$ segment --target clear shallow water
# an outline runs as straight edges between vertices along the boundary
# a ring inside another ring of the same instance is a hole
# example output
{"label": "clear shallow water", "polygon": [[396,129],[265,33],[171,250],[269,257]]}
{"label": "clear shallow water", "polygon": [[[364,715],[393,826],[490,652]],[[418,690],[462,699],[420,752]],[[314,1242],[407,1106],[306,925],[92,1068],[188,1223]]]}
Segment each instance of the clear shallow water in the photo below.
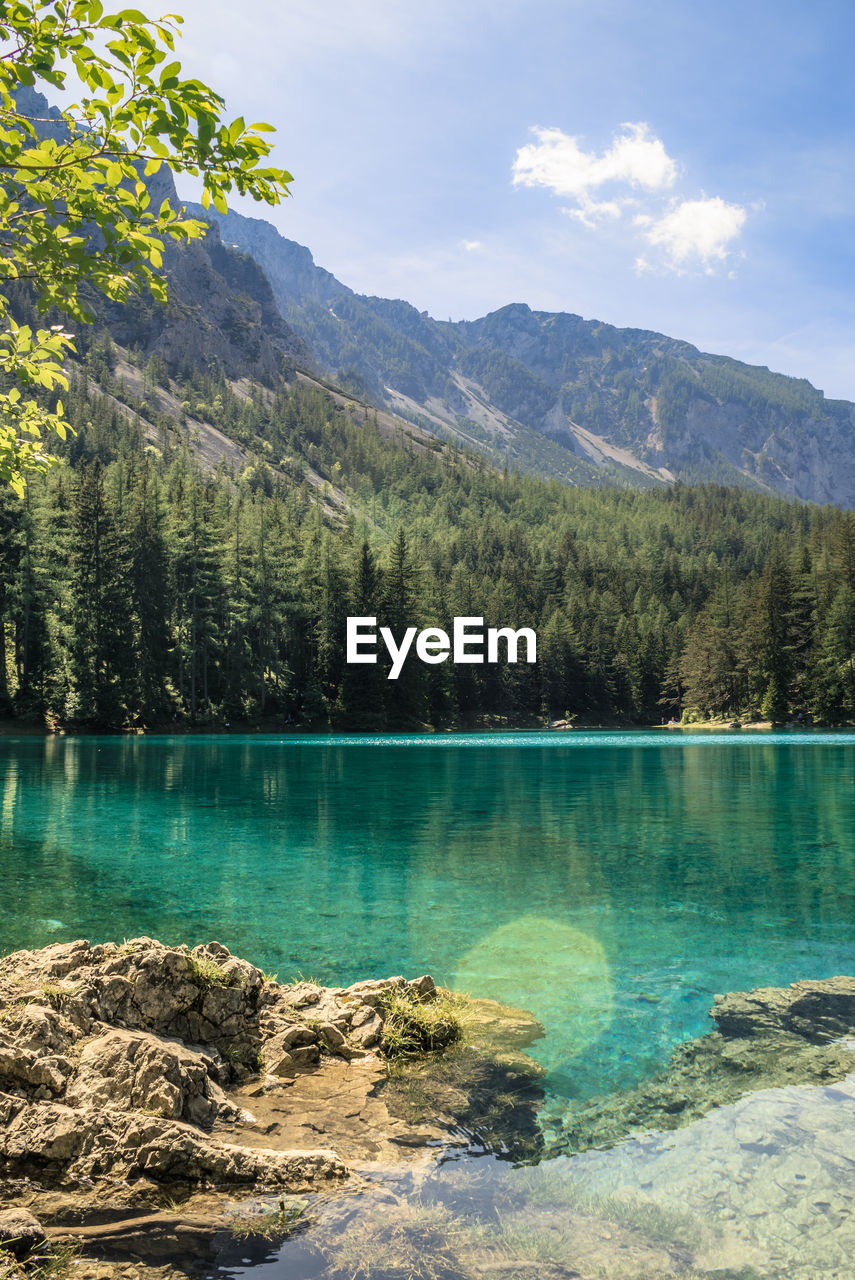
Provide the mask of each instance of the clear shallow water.
{"label": "clear shallow water", "polygon": [[284,980],[299,973],[339,984],[370,975],[431,972],[440,980],[534,1010],[548,1034],[536,1051],[549,1069],[548,1085],[554,1093],[575,1097],[610,1091],[663,1064],[673,1043],[703,1031],[714,992],[853,971],[855,955],[855,735],[803,733],[746,735],[650,732],[363,738],[230,737],[0,739],[0,879],[0,945],[3,951],[82,936],[100,940],[147,933],[169,942],[219,939]]}
{"label": "clear shallow water", "polygon": [[234,1246],[212,1273],[220,1280],[387,1280],[435,1276],[450,1280],[518,1280],[525,1275],[560,1280],[573,1276],[627,1280],[852,1280],[855,1245],[855,1190],[851,1174],[855,1119],[855,1076],[829,1087],[790,1087],[759,1091],[679,1130],[630,1138],[611,1149],[545,1161],[535,1167],[516,1167],[491,1159],[446,1161],[426,1170],[388,1170],[360,1197],[327,1201],[310,1197],[308,1230],[280,1246]]}

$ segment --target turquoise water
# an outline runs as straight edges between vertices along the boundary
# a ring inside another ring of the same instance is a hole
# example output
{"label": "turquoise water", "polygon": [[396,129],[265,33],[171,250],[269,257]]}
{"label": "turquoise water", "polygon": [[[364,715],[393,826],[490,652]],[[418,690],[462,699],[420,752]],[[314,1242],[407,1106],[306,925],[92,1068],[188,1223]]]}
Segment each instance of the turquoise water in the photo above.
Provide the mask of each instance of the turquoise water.
{"label": "turquoise water", "polygon": [[586,1097],[630,1082],[662,1064],[674,1042],[706,1030],[713,993],[855,970],[855,734],[714,734],[602,732],[410,738],[195,737],[0,739],[0,947],[4,951],[83,936],[96,940],[151,934],[168,942],[220,940],[284,980],[299,973],[339,984],[370,975],[430,972],[446,983],[533,1009],[548,1033],[536,1051],[549,1069],[548,1087],[557,1094]]}

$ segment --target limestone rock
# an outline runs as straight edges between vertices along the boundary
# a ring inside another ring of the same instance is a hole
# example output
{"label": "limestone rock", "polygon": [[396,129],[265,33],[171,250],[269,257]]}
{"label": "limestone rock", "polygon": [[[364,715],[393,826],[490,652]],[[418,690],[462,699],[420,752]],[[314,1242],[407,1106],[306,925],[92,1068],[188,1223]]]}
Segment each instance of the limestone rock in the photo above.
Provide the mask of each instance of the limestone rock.
{"label": "limestone rock", "polygon": [[824,980],[797,982],[786,988],[762,988],[715,997],[711,1015],[722,1034],[728,1037],[743,1037],[780,1032],[794,1033],[813,1043],[827,1042],[855,1032],[855,977],[835,977]]}
{"label": "limestone rock", "polygon": [[0,1081],[7,1087],[21,1086],[36,1090],[44,1087],[52,1094],[60,1094],[64,1088],[66,1080],[72,1069],[72,1064],[66,1057],[50,1054],[41,1056],[28,1050],[19,1048],[13,1044],[0,1044]]}
{"label": "limestone rock", "polygon": [[124,1108],[148,1111],[166,1118],[182,1119],[198,1124],[212,1121],[225,1104],[225,1096],[210,1077],[217,1067],[212,1058],[173,1041],[149,1033],[112,1030],[90,1041],[83,1050],[78,1067],[66,1093],[66,1101],[77,1106],[96,1107],[105,1101]]}
{"label": "limestone rock", "polygon": [[[408,983],[399,977],[329,989],[307,981],[281,987],[216,941],[195,948],[169,947],[143,936],[119,946],[78,941],[7,956],[0,964],[0,1172],[44,1185],[86,1180],[263,1184],[294,1189],[346,1173],[341,1160],[330,1151],[293,1152],[261,1148],[251,1132],[253,1119],[229,1101],[221,1086],[244,1082],[264,1063],[263,1090],[278,1076],[292,1084],[297,1076],[317,1069],[324,1054],[348,1061],[373,1049],[381,1061],[385,992],[396,989],[422,1001],[436,998],[433,980],[427,975]],[[221,1133],[223,1125],[231,1125],[228,1142]]]}
{"label": "limestone rock", "polygon": [[126,1179],[144,1174],[155,1181],[212,1182],[223,1184],[256,1183],[300,1189],[316,1181],[345,1176],[345,1166],[335,1153],[329,1151],[287,1152],[243,1147],[214,1139],[183,1122],[130,1113],[111,1106],[88,1110],[56,1104],[36,1104],[19,1112],[0,1134],[0,1158],[7,1173],[54,1176],[61,1172],[76,1179],[108,1176]]}

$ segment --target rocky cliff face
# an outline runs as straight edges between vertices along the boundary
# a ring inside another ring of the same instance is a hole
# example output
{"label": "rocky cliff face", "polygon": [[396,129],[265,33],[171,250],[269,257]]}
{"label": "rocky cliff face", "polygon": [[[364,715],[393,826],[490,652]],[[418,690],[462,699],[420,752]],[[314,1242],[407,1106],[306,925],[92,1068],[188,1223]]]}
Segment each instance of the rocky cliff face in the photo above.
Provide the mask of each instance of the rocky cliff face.
{"label": "rocky cliff face", "polygon": [[141,349],[144,356],[159,355],[172,373],[217,364],[228,378],[272,379],[295,364],[311,369],[315,364],[306,345],[282,318],[264,273],[254,260],[223,245],[214,226],[203,240],[184,245],[168,244],[164,253],[164,269],[168,282],[168,303],[164,307],[145,297],[120,305],[102,306],[100,318],[121,345]]}
{"label": "rocky cliff face", "polygon": [[[108,326],[118,342],[139,349],[146,356],[160,355],[170,368],[220,366],[227,377],[273,378],[295,362],[310,369],[315,366],[309,349],[281,316],[269,281],[255,259],[222,243],[217,227],[212,227],[205,238],[186,245],[170,241],[165,244],[164,269],[169,284],[169,301],[165,308],[145,296],[120,306],[92,298],[100,321]],[[20,87],[16,98],[19,110],[39,120],[38,130],[61,139],[66,134],[59,110],[50,107],[45,97],[30,88]],[[167,198],[175,208],[181,207],[169,169],[163,165],[158,173],[146,179],[154,208]]]}

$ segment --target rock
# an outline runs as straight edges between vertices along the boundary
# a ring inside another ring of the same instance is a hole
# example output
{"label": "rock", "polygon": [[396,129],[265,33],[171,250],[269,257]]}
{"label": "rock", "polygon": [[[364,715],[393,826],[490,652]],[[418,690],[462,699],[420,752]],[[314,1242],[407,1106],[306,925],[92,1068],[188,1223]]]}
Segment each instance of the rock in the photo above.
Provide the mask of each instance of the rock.
{"label": "rock", "polygon": [[33,997],[40,992],[45,1004],[58,1000],[71,1034],[75,1027],[88,1031],[93,1020],[180,1039],[186,1043],[209,1045],[240,1060],[251,1061],[261,1047],[258,1018],[264,982],[260,969],[232,956],[218,943],[189,950],[185,947],[171,948],[144,936],[118,947],[114,944],[92,947],[85,941],[56,945],[37,952],[20,952],[6,958],[0,978],[0,1000],[20,1000],[22,984],[30,984]]}
{"label": "rock", "polygon": [[127,1109],[145,1110],[167,1118],[185,1119],[198,1125],[212,1121],[225,1103],[225,1096],[210,1077],[216,1067],[212,1058],[190,1049],[180,1043],[147,1033],[112,1030],[89,1042],[83,1050],[78,1067],[66,1093],[66,1101],[77,1106],[97,1106],[106,1101]]}
{"label": "rock", "polygon": [[342,1177],[347,1173],[344,1164],[332,1151],[286,1152],[244,1147],[214,1139],[183,1122],[129,1113],[109,1105],[97,1110],[83,1110],[58,1104],[36,1104],[20,1112],[0,1134],[0,1156],[7,1173],[34,1175],[39,1172],[52,1176],[61,1169],[66,1178],[133,1178],[143,1173],[157,1182],[214,1182],[220,1184],[256,1183],[300,1189],[314,1181]]}
{"label": "rock", "polygon": [[216,941],[189,950],[142,937],[120,946],[79,941],[8,956],[0,964],[0,1173],[39,1185],[160,1184],[166,1183],[261,1184],[290,1189],[346,1172],[335,1153],[261,1150],[245,1113],[228,1099],[221,1086],[247,1080],[263,1061],[266,1075],[258,1088],[299,1090],[299,1075],[319,1071],[322,1050],[347,1062],[374,1049],[381,1063],[385,991],[398,990],[415,1002],[435,999],[434,981],[426,974],[409,982],[397,977],[332,989],[303,981],[288,987],[266,981],[260,971]]}
{"label": "rock", "polygon": [[295,1047],[290,1051],[290,1055],[295,1066],[300,1067],[305,1067],[317,1063],[320,1059],[320,1051],[317,1045],[306,1045],[301,1047]]}
{"label": "rock", "polygon": [[796,1034],[813,1043],[827,1042],[855,1032],[855,977],[835,977],[824,980],[796,982],[787,988],[762,988],[715,997],[711,1016],[725,1037],[746,1037],[786,1032]]}
{"label": "rock", "polygon": [[356,1012],[351,1016],[350,1023],[351,1030],[355,1030],[363,1025],[376,1019],[377,1016],[373,1008],[369,1004],[358,1008]]}
{"label": "rock", "polygon": [[0,1250],[11,1253],[17,1260],[25,1260],[38,1250],[42,1249],[47,1244],[47,1237],[39,1221],[25,1208],[11,1208],[0,1212]]}
{"label": "rock", "polygon": [[72,1063],[66,1058],[52,1054],[39,1057],[35,1053],[6,1044],[0,1046],[0,1081],[13,1086],[28,1086],[33,1089],[46,1088],[53,1094],[60,1094],[64,1089],[66,1080],[72,1069]]}
{"label": "rock", "polygon": [[331,1023],[325,1022],[320,1025],[318,1030],[320,1038],[329,1049],[335,1051],[339,1050],[345,1047],[346,1042],[345,1037],[339,1029]]}
{"label": "rock", "polygon": [[314,983],[306,982],[300,982],[286,989],[289,1003],[293,1009],[302,1009],[318,1003],[323,996],[323,988]]}
{"label": "rock", "polygon": [[401,976],[382,980],[363,981],[352,985],[341,993],[344,1001],[350,1000],[370,1006],[376,1009],[382,1004],[384,994],[388,991],[395,988],[404,988],[406,984]]}
{"label": "rock", "polygon": [[296,1061],[287,1050],[272,1048],[267,1044],[264,1051],[264,1063],[265,1069],[269,1074],[280,1077],[293,1075],[296,1069]]}
{"label": "rock", "polygon": [[829,1085],[855,1073],[855,978],[837,977],[833,979],[797,982],[786,988],[762,988],[715,997],[710,1015],[719,1029],[676,1047],[666,1069],[629,1091],[569,1110],[554,1146],[559,1151],[576,1151],[617,1141],[636,1129],[676,1128],[701,1117],[720,1106],[738,1103],[749,1092],[812,1084]]}
{"label": "rock", "polygon": [[288,1025],[267,1043],[270,1044],[274,1043],[284,1049],[289,1050],[297,1047],[316,1043],[318,1038],[317,1031],[305,1025]]}
{"label": "rock", "polygon": [[436,991],[436,987],[433,978],[429,975],[422,975],[421,977],[411,980],[407,984],[408,988],[415,993],[422,999],[430,999],[435,997]]}
{"label": "rock", "polygon": [[351,1038],[364,1048],[374,1047],[380,1043],[383,1027],[383,1021],[378,1014],[373,1014],[369,1011],[365,1019],[352,1027]]}

